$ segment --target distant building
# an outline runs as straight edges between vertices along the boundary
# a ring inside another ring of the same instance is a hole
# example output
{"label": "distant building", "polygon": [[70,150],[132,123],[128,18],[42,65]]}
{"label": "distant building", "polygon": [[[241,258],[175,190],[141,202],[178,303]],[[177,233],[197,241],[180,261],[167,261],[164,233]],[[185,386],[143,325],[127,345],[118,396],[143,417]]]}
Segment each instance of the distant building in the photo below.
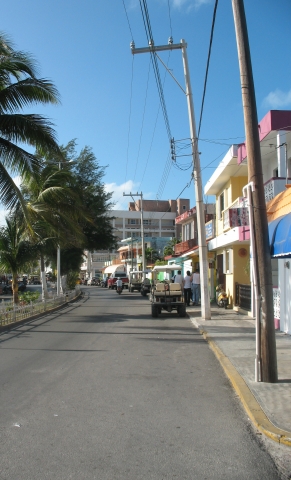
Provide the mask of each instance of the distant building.
{"label": "distant building", "polygon": [[[141,200],[136,200],[136,202],[129,202],[128,206],[128,210],[113,210],[109,213],[116,218],[111,220],[114,233],[118,239],[118,251],[114,252],[105,251],[85,252],[84,262],[81,268],[81,274],[83,278],[94,277],[103,271],[105,266],[112,265],[118,265],[123,259],[122,263],[127,264],[131,254],[131,243],[133,243],[132,250],[135,250],[135,267],[141,260],[141,219]],[[173,237],[180,238],[182,231],[180,225],[176,225],[175,218],[190,209],[190,199],[179,199],[177,200],[143,200],[143,217],[144,235],[146,247],[153,248],[162,253],[164,247]],[[133,240],[128,247],[121,241],[129,238]]]}

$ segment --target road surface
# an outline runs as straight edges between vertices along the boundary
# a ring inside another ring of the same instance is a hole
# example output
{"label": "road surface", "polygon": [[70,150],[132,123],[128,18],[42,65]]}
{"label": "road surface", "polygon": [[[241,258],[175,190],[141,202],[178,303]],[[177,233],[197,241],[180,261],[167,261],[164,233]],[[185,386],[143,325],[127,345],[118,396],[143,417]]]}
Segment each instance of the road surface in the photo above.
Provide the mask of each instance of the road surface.
{"label": "road surface", "polygon": [[149,301],[138,293],[123,292],[120,297],[113,291],[96,287],[84,287],[84,298],[61,311],[31,322],[0,335],[0,432],[1,438],[0,461],[0,480],[7,480],[75,480],[96,479],[101,480],[232,479],[271,480],[279,478],[272,460],[259,445],[242,408],[212,352],[188,318],[180,318],[175,314],[163,314],[157,319],[151,318]]}

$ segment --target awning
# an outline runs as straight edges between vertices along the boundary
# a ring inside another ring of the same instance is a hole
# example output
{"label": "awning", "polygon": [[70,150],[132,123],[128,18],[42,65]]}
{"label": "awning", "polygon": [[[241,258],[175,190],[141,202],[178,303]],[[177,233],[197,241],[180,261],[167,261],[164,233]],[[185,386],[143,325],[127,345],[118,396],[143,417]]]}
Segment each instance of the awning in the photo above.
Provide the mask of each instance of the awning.
{"label": "awning", "polygon": [[291,212],[286,215],[280,217],[269,223],[269,238],[271,257],[291,258]]}
{"label": "awning", "polygon": [[105,268],[104,272],[102,273],[109,274],[110,274],[116,271],[116,270],[119,271],[125,272],[126,270],[124,265],[123,264],[120,264],[116,265],[111,265]]}

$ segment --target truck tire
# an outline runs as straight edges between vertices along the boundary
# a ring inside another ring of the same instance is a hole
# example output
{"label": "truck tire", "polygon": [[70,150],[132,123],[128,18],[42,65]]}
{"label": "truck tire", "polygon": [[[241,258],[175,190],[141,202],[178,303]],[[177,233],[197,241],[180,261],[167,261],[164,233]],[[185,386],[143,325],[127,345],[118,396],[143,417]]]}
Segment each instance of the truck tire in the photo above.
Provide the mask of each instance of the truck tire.
{"label": "truck tire", "polygon": [[157,305],[153,304],[152,303],[151,310],[152,317],[156,318],[158,317],[158,313],[159,313]]}
{"label": "truck tire", "polygon": [[181,317],[185,317],[186,315],[186,309],[185,305],[182,305],[178,306],[178,315]]}

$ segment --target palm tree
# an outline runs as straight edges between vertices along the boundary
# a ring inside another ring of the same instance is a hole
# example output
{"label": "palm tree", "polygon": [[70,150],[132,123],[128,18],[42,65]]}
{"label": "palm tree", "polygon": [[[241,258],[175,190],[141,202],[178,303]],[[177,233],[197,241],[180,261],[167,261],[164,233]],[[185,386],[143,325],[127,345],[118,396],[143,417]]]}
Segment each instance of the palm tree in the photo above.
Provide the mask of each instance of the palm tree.
{"label": "palm tree", "polygon": [[[47,296],[45,274],[45,258],[53,257],[57,247],[60,244],[67,246],[79,246],[83,238],[82,230],[78,223],[78,219],[84,214],[84,210],[80,204],[79,198],[72,186],[74,182],[74,177],[67,165],[65,161],[61,170],[56,164],[48,163],[44,163],[42,168],[33,176],[23,182],[21,186],[21,191],[27,203],[28,219],[32,229],[28,228],[30,239],[35,245],[40,259],[43,294],[43,298]],[[19,219],[23,214],[20,209],[17,213]]]}
{"label": "palm tree", "polygon": [[16,51],[7,36],[0,32],[0,200],[8,210],[20,205],[26,213],[26,206],[20,191],[13,181],[12,175],[19,175],[23,178],[31,177],[39,167],[40,161],[35,155],[28,152],[21,145],[33,146],[38,150],[52,154],[57,158],[61,158],[61,153],[55,138],[55,133],[49,120],[39,114],[22,114],[23,107],[29,107],[35,104],[59,104],[59,95],[56,88],[49,80],[37,78],[36,61],[28,54],[20,51]]}
{"label": "palm tree", "polygon": [[0,229],[0,270],[4,273],[12,273],[12,280],[13,300],[14,304],[19,304],[18,291],[18,274],[26,269],[27,264],[35,258],[36,252],[35,246],[28,241],[25,234],[25,226],[22,221],[20,224],[18,217],[14,215],[10,217],[6,217],[6,225]]}

